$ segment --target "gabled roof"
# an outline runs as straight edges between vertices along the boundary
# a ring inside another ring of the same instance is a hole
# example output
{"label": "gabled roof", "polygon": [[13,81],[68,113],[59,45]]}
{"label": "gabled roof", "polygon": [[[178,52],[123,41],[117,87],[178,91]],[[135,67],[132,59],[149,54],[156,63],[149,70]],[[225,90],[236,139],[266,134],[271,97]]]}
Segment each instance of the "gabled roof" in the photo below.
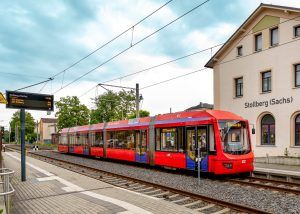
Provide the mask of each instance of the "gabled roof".
{"label": "gabled roof", "polygon": [[222,54],[226,47],[230,46],[232,41],[234,41],[239,34],[240,32],[244,32],[245,31],[245,27],[248,24],[258,15],[265,9],[272,9],[289,11],[294,12],[300,12],[300,8],[291,7],[276,5],[269,4],[265,4],[261,3],[258,7],[234,33],[224,44],[211,58],[206,64],[205,67],[209,68],[213,68],[214,64],[217,60],[221,54]]}

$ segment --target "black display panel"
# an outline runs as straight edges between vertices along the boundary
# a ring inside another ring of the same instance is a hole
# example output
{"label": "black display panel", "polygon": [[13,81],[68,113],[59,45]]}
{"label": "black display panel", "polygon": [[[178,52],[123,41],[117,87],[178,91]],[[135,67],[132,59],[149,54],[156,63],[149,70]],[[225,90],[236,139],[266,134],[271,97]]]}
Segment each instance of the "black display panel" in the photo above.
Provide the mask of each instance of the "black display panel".
{"label": "black display panel", "polygon": [[6,91],[6,96],[7,102],[6,107],[9,108],[13,108],[18,109],[22,108],[32,110],[34,110],[53,111],[54,109],[53,102],[54,104],[54,96],[52,95],[42,94],[30,93],[14,91]]}

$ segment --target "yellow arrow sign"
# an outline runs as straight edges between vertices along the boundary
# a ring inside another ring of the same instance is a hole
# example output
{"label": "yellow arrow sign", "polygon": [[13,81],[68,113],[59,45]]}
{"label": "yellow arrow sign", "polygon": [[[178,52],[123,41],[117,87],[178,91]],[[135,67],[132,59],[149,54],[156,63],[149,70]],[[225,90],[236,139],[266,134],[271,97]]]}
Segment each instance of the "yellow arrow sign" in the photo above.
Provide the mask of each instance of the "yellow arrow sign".
{"label": "yellow arrow sign", "polygon": [[7,104],[7,102],[3,94],[0,92],[0,104]]}

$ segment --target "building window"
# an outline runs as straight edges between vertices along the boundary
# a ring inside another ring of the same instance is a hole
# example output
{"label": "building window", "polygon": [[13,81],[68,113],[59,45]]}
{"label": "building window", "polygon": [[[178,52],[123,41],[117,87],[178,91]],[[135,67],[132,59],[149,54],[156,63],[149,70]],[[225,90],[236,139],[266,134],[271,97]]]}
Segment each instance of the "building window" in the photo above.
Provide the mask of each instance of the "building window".
{"label": "building window", "polygon": [[295,87],[300,87],[300,64],[296,64],[298,65],[295,65]]}
{"label": "building window", "polygon": [[295,119],[295,146],[300,146],[300,114],[298,114]]}
{"label": "building window", "polygon": [[270,37],[271,35],[270,42],[270,46],[274,46],[278,45],[279,41],[278,36],[278,27],[271,29],[270,32]]}
{"label": "building window", "polygon": [[243,79],[242,77],[240,78],[236,78],[235,81],[235,96],[238,97],[242,97],[243,95]]}
{"label": "building window", "polygon": [[237,46],[237,56],[242,56],[243,54],[243,46],[239,46],[238,48]]}
{"label": "building window", "polygon": [[275,145],[275,121],[273,116],[269,114],[268,114],[264,116],[263,117],[261,121],[261,145]]}
{"label": "building window", "polygon": [[262,34],[261,33],[256,35],[255,36],[255,51],[261,51],[262,49]]}
{"label": "building window", "polygon": [[294,28],[294,35],[295,37],[299,37],[300,35],[300,25],[296,26]]}
{"label": "building window", "polygon": [[270,92],[271,90],[271,71],[266,71],[268,72],[263,72],[262,75],[262,92]]}

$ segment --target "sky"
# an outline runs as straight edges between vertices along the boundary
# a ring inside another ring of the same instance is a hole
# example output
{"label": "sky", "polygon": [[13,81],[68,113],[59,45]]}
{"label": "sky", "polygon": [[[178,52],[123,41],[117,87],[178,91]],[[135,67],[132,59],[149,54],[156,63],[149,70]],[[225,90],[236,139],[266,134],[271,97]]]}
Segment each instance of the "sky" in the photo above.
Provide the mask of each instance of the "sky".
{"label": "sky", "polygon": [[[28,0],[1,0],[0,7],[0,91],[4,94],[6,90],[13,90],[42,81],[64,70],[80,59],[101,46],[164,4],[167,0],[61,0],[42,1]],[[62,73],[46,84],[42,84],[25,90],[27,92],[54,94],[55,101],[64,96],[79,96],[81,101],[90,108],[94,107],[92,99],[106,91],[100,87],[93,87],[98,84],[130,74],[185,55],[224,43],[256,8],[262,3],[299,7],[299,0],[211,0],[187,15],[146,39],[136,45],[141,40],[204,1],[204,0],[174,0],[110,44],[101,49],[75,66]],[[204,102],[213,104],[213,73],[210,68],[169,82],[140,90],[143,97],[140,108],[150,111],[151,115],[166,113],[170,111],[181,111],[198,104]],[[190,57],[131,76],[108,82],[110,84],[133,87],[139,82],[140,88],[203,68],[205,64],[218,49],[216,47]],[[4,105],[0,105],[0,124],[7,128],[12,115],[16,110],[6,109]],[[130,47],[127,51],[90,73],[75,83],[65,87],[69,83],[83,74],[95,68],[115,55]],[[55,111],[49,115],[42,111],[29,111],[37,121],[42,117],[55,117]]]}

